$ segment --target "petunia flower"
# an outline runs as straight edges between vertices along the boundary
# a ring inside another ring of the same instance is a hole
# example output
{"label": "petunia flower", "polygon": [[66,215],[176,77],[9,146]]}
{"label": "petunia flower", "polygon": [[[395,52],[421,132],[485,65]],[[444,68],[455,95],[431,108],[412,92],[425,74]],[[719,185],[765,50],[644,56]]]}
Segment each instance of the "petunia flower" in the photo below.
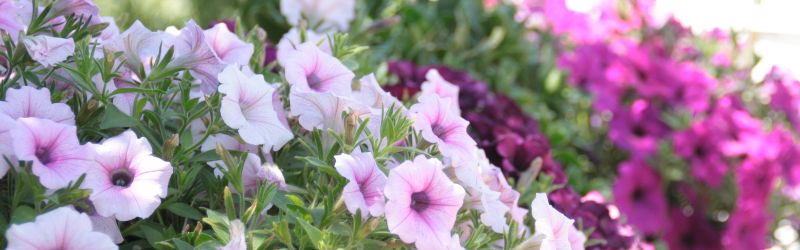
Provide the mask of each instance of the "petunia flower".
{"label": "petunia flower", "polygon": [[676,154],[689,161],[692,175],[699,180],[713,187],[718,187],[728,169],[727,164],[721,152],[719,151],[718,146],[724,138],[718,133],[713,132],[710,128],[709,124],[705,122],[696,122],[684,131],[679,132],[673,135],[673,146]]}
{"label": "petunia flower", "polygon": [[25,37],[22,41],[32,59],[45,67],[50,67],[62,62],[74,53],[75,49],[75,42],[71,39],[61,38],[42,35],[37,35],[35,36]]}
{"label": "petunia flower", "polygon": [[218,23],[210,29],[204,31],[204,35],[207,43],[211,45],[211,47],[218,57],[225,63],[229,64],[248,65],[251,58],[254,52],[254,46],[239,39],[237,35],[228,30],[227,26],[223,23]]}
{"label": "petunia flower", "polygon": [[450,100],[457,105],[450,105],[456,112],[456,113],[460,114],[460,109],[458,105],[459,87],[454,85],[443,78],[439,71],[435,69],[430,69],[426,74],[426,81],[421,84],[421,90],[423,94],[433,94],[437,95],[442,98],[447,98],[452,99]]}
{"label": "petunia flower", "polygon": [[23,86],[18,89],[8,89],[5,101],[0,101],[0,113],[6,114],[12,119],[32,117],[51,120],[62,124],[75,125],[74,115],[68,105],[61,103],[52,103],[50,97],[50,92],[47,88],[37,89],[27,86]]}
{"label": "petunia flower", "polygon": [[299,124],[306,130],[311,131],[316,128],[319,129],[332,129],[337,132],[344,132],[345,122],[341,115],[345,112],[350,112],[356,115],[369,114],[370,110],[365,106],[350,98],[339,96],[332,93],[300,92],[302,93],[290,93],[290,111],[289,116],[294,117],[298,117]]}
{"label": "petunia flower", "polygon": [[344,96],[350,96],[352,89],[351,85],[355,74],[334,57],[325,53],[312,42],[307,42],[297,46],[296,50],[289,53],[287,61],[284,65],[286,78],[291,86],[291,93],[308,92],[318,92],[316,93],[330,92]]}
{"label": "petunia flower", "polygon": [[219,250],[246,250],[247,248],[246,233],[246,229],[245,225],[241,221],[237,219],[230,222],[229,225],[229,240],[227,244],[217,249]]}
{"label": "petunia flower", "polygon": [[396,108],[405,108],[402,103],[398,99],[382,89],[373,73],[371,73],[362,77],[359,81],[360,87],[358,91],[353,92],[353,97],[360,103],[373,109],[374,113],[380,114],[383,110],[393,106]]}
{"label": "petunia flower", "polygon": [[348,182],[343,191],[343,197],[348,210],[354,215],[357,210],[361,210],[361,214],[364,219],[369,215],[376,217],[383,215],[385,202],[383,192],[387,178],[385,174],[381,171],[371,153],[367,152],[354,152],[350,154],[341,154],[335,156],[335,168]]}
{"label": "petunia flower", "polygon": [[548,249],[569,250],[584,249],[584,245],[586,240],[586,236],[574,226],[574,220],[570,219],[550,205],[546,194],[542,193],[537,193],[534,200],[531,205],[531,212],[535,222],[535,235],[544,235],[544,239],[541,245],[541,249]]}
{"label": "petunia flower", "polygon": [[460,186],[452,182],[442,170],[442,163],[436,159],[428,159],[421,155],[412,160],[405,161],[390,171],[384,192],[388,200],[386,206],[385,214],[389,231],[399,236],[402,241],[408,243],[415,243],[418,249],[442,249],[451,243],[451,231],[454,225],[457,214],[464,202],[465,190]]}
{"label": "petunia flower", "polygon": [[117,136],[107,139],[100,144],[90,145],[94,151],[96,164],[94,164],[88,169],[84,187],[93,191],[89,197],[96,209],[98,214],[105,217],[113,217],[121,221],[128,221],[137,217],[146,218],[150,216],[161,203],[161,198],[166,197],[169,181],[173,171],[172,166],[167,162],[152,155],[152,149],[146,139],[137,137],[132,131],[128,130]]}
{"label": "petunia flower", "polygon": [[107,50],[115,52],[123,52],[124,61],[127,68],[134,72],[138,72],[143,69],[138,68],[141,66],[147,67],[144,69],[149,69],[149,64],[153,58],[157,56],[159,50],[163,43],[165,48],[170,43],[164,44],[167,40],[163,32],[154,32],[145,27],[141,22],[137,20],[125,31],[117,36],[106,41],[102,46]]}
{"label": "petunia flower", "polygon": [[58,0],[53,3],[51,14],[55,16],[67,16],[74,15],[77,17],[81,16],[85,22],[91,18],[92,23],[99,23],[99,8],[90,0]]}
{"label": "petunia flower", "polygon": [[25,23],[18,13],[23,12],[23,7],[14,0],[0,0],[0,9],[7,10],[0,13],[0,30],[6,31],[15,42],[17,40],[20,32],[25,29]]}
{"label": "petunia flower", "polygon": [[276,164],[270,162],[266,162],[263,164],[258,156],[252,153],[248,153],[245,161],[244,168],[242,171],[242,181],[245,193],[249,193],[257,191],[258,187],[264,184],[275,184],[280,190],[286,190],[287,186],[283,174]]}
{"label": "petunia flower", "polygon": [[189,20],[174,41],[175,53],[179,56],[169,63],[168,67],[175,67],[188,68],[193,77],[201,81],[201,89],[204,93],[210,94],[217,90],[217,76],[222,71],[225,66],[221,59],[217,55],[211,45],[207,40],[202,29],[192,20]]}
{"label": "petunia flower", "polygon": [[411,107],[410,110],[414,128],[422,133],[422,137],[428,142],[435,143],[444,156],[455,162],[469,160],[474,158],[474,150],[477,150],[476,143],[469,135],[467,131],[468,122],[457,114],[450,106],[455,105],[452,100],[439,97],[438,95],[428,94],[424,94],[419,97],[419,102]]}
{"label": "petunia flower", "polygon": [[57,123],[49,120],[36,118],[19,118],[15,127],[10,132],[15,155],[18,159],[24,161],[32,161],[32,173],[38,177],[42,185],[49,189],[59,189],[78,179],[86,170],[91,163],[90,152],[86,147],[81,145],[77,137],[77,130],[75,126]]}
{"label": "petunia flower", "polygon": [[286,33],[283,36],[276,47],[277,51],[276,52],[277,60],[280,65],[286,65],[286,64],[297,47],[305,42],[309,42],[318,46],[320,50],[329,55],[332,54],[331,44],[327,34],[314,32],[313,30],[305,30],[302,38],[299,30],[295,26]]}
{"label": "petunia flower", "polygon": [[245,142],[255,145],[263,145],[268,148],[276,151],[293,138],[292,132],[281,123],[273,107],[273,96],[274,88],[265,82],[262,75],[247,76],[234,65],[230,65],[223,70],[218,77],[220,83],[219,92],[225,95],[222,100],[220,111],[224,122],[232,128],[236,129]]}
{"label": "petunia flower", "polygon": [[281,12],[292,26],[299,26],[300,20],[305,19],[308,23],[309,27],[317,27],[318,30],[346,31],[355,15],[355,0],[280,0],[280,6]]}
{"label": "petunia flower", "polygon": [[[0,143],[0,179],[5,175],[12,165],[9,165],[9,163],[13,164],[18,161],[15,156],[12,143]],[[10,131],[15,127],[16,123],[13,119],[4,114],[0,114],[0,141],[5,142],[12,142]]]}
{"label": "petunia flower", "polygon": [[6,232],[6,237],[8,244],[7,249],[12,250],[35,249],[73,249],[98,250],[119,249],[107,235],[93,230],[91,221],[86,214],[79,213],[73,209],[68,207],[61,207],[49,212],[37,216],[34,221],[22,224],[12,225]]}
{"label": "petunia flower", "polygon": [[663,196],[660,177],[656,171],[646,164],[637,160],[622,163],[619,167],[619,175],[613,186],[613,192],[616,204],[620,210],[627,218],[630,224],[645,234],[657,233],[667,225],[666,217],[667,215],[667,202]]}

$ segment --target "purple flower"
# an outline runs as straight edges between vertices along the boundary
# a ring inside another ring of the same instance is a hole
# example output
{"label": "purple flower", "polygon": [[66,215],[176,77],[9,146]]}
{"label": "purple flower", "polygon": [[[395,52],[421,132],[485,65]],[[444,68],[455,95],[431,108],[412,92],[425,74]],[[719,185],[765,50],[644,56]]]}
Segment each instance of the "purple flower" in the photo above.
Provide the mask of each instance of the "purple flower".
{"label": "purple flower", "polygon": [[370,215],[375,217],[383,215],[385,202],[383,189],[386,185],[387,179],[386,175],[381,171],[371,153],[355,152],[349,154],[342,154],[335,156],[336,161],[335,168],[342,176],[348,180],[348,184],[343,189],[343,197],[348,210],[354,215],[357,210],[361,210],[362,217],[366,219]]}
{"label": "purple flower", "polygon": [[693,211],[690,215],[686,215],[683,209],[679,208],[672,208],[670,214],[670,225],[664,235],[664,239],[669,247],[669,249],[684,250],[721,249],[720,238],[720,232],[715,229],[708,219],[702,215],[703,211]]}
{"label": "purple flower", "polygon": [[622,107],[618,110],[614,112],[614,116],[610,123],[609,130],[609,136],[611,140],[621,147],[630,151],[634,157],[643,157],[652,154],[657,150],[658,142],[661,138],[667,135],[669,128],[660,119],[658,110],[645,100],[637,100],[629,107]]}
{"label": "purple flower", "polygon": [[629,161],[621,164],[618,169],[619,175],[613,186],[613,193],[615,198],[615,202],[621,211],[627,218],[631,225],[638,229],[644,234],[655,234],[660,232],[668,223],[666,219],[667,213],[667,204],[662,189],[661,183],[661,178],[657,172],[645,163],[638,161]]}
{"label": "purple flower", "polygon": [[77,130],[75,126],[58,123],[49,120],[34,118],[19,118],[15,128],[10,131],[14,151],[18,159],[24,161],[32,161],[32,170],[34,175],[38,176],[41,184],[46,188],[55,190],[66,186],[80,177],[92,163],[91,158],[92,153],[84,146],[80,144],[77,135]]}
{"label": "purple flower", "polygon": [[693,124],[687,130],[676,133],[673,137],[673,145],[675,153],[687,160],[691,166],[691,171],[694,177],[713,187],[718,187],[728,169],[728,166],[721,152],[719,151],[718,146],[723,138],[717,133],[711,131],[707,123],[703,122],[698,122]]}

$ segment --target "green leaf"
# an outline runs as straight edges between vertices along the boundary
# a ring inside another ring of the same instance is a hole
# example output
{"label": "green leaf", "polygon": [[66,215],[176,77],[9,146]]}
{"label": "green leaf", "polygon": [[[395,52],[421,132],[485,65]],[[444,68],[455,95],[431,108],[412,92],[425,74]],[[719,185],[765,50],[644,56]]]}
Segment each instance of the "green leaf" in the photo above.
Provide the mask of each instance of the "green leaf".
{"label": "green leaf", "polygon": [[11,223],[13,224],[17,224],[26,223],[34,220],[36,216],[36,212],[33,208],[26,206],[22,206],[15,208],[11,217]]}
{"label": "green leaf", "polygon": [[194,248],[192,245],[186,242],[179,239],[173,239],[173,243],[174,242],[177,249],[180,250],[193,250]]}
{"label": "green leaf", "polygon": [[202,214],[196,209],[187,204],[183,203],[173,203],[166,208],[173,213],[182,217],[187,218],[194,220],[201,220],[202,218]]}
{"label": "green leaf", "polygon": [[321,231],[304,220],[298,218],[297,221],[305,231],[309,238],[317,249],[321,249],[323,235]]}
{"label": "green leaf", "polygon": [[138,122],[118,109],[118,108],[112,105],[107,105],[105,109],[104,115],[100,124],[100,129],[121,128],[125,128],[132,127],[136,126]]}

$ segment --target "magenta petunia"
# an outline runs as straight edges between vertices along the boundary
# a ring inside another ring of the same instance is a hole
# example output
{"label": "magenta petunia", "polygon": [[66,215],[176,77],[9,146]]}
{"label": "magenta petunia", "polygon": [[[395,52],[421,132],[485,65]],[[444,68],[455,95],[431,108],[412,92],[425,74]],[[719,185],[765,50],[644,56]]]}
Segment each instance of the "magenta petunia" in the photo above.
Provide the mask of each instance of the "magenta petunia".
{"label": "magenta petunia", "polygon": [[146,218],[150,216],[161,203],[161,198],[166,197],[169,181],[173,171],[172,166],[167,162],[152,155],[152,148],[145,138],[138,138],[133,132],[129,130],[117,136],[107,139],[100,144],[90,145],[95,152],[95,164],[87,170],[87,177],[83,187],[93,190],[90,198],[99,215],[106,217],[112,216],[121,221],[128,221],[137,217]]}
{"label": "magenta petunia", "polygon": [[91,151],[80,143],[77,137],[77,130],[76,126],[61,124],[48,120],[36,118],[19,118],[15,127],[10,132],[14,151],[18,159],[24,161],[32,161],[32,170],[34,175],[38,176],[41,184],[50,189],[58,189],[66,186],[71,182],[76,181],[86,170],[91,164]]}
{"label": "magenta petunia", "polygon": [[458,211],[463,206],[465,191],[462,187],[452,182],[442,170],[442,163],[436,159],[429,159],[424,156],[417,156],[413,161],[407,160],[390,171],[384,192],[388,200],[386,206],[385,214],[389,231],[399,236],[401,240],[407,243],[415,243],[418,249],[441,249],[451,243],[451,231],[454,225]]}
{"label": "magenta petunia", "polygon": [[422,133],[422,137],[428,142],[435,143],[443,155],[453,162],[468,160],[474,158],[474,151],[477,150],[476,142],[471,138],[467,132],[467,127],[469,123],[458,115],[450,106],[457,105],[453,100],[443,98],[432,94],[419,96],[419,102],[410,108],[414,128]]}
{"label": "magenta petunia", "polygon": [[669,133],[669,127],[663,122],[660,119],[658,110],[648,102],[640,99],[633,102],[630,107],[622,107],[618,110],[614,111],[614,116],[611,121],[609,127],[609,138],[622,148],[629,150],[635,158],[647,156],[656,152],[658,145],[658,141]]}
{"label": "magenta petunia", "polygon": [[350,96],[352,92],[352,82],[355,75],[344,65],[336,58],[323,52],[315,43],[307,42],[296,46],[296,51],[290,52],[284,65],[286,78],[291,86],[291,93],[310,92],[315,92],[319,93],[328,92],[344,96]]}
{"label": "magenta petunia", "polygon": [[237,35],[228,30],[227,26],[223,23],[219,23],[210,29],[204,31],[204,35],[207,43],[208,43],[219,58],[225,63],[229,64],[248,65],[251,58],[254,52],[254,46],[239,39]]}
{"label": "magenta petunia", "polygon": [[691,171],[694,177],[704,182],[713,187],[718,187],[728,169],[727,163],[718,148],[723,138],[717,133],[712,132],[705,122],[698,122],[690,126],[687,130],[676,133],[673,137],[673,146],[676,154],[689,161],[691,167]]}
{"label": "magenta petunia", "polygon": [[0,101],[0,113],[8,115],[12,119],[32,117],[51,120],[55,122],[71,125],[75,125],[75,117],[68,105],[61,103],[52,103],[50,91],[46,88],[38,89],[28,86],[24,86],[18,89],[8,89],[5,101]]}
{"label": "magenta petunia", "polygon": [[92,223],[89,217],[85,214],[79,213],[73,209],[68,207],[62,207],[37,216],[34,221],[22,224],[12,225],[6,232],[6,238],[8,241],[7,249],[12,250],[39,249],[100,250],[119,249],[108,236],[93,229]]}
{"label": "magenta petunia", "polygon": [[361,210],[362,217],[366,219],[368,215],[376,217],[383,215],[385,201],[383,192],[387,179],[386,175],[381,171],[371,153],[367,152],[354,152],[350,154],[342,154],[335,156],[335,168],[342,176],[348,180],[348,184],[344,187],[342,196],[348,209],[351,213],[355,214],[357,210]]}
{"label": "magenta petunia", "polygon": [[639,161],[629,161],[621,164],[618,169],[619,175],[613,186],[613,192],[616,204],[620,210],[627,218],[631,225],[638,229],[645,235],[659,233],[668,223],[666,219],[667,213],[667,203],[662,191],[661,178],[657,172],[648,165]]}

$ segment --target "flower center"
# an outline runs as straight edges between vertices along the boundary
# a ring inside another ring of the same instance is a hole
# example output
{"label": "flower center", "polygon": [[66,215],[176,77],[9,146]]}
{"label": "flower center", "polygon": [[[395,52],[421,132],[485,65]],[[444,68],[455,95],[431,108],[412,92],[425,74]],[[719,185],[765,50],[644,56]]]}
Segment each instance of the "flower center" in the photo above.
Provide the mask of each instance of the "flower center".
{"label": "flower center", "polygon": [[411,208],[418,212],[422,212],[430,206],[430,201],[428,195],[424,192],[416,192],[411,195]]}
{"label": "flower center", "polygon": [[702,157],[705,156],[706,152],[705,148],[699,145],[694,148],[694,155],[698,157]]}
{"label": "flower center", "polygon": [[125,170],[120,170],[122,171],[117,171],[112,174],[111,177],[111,181],[113,185],[121,187],[129,187],[132,182],[133,178],[133,177],[129,171]]}
{"label": "flower center", "polygon": [[632,133],[637,137],[643,137],[645,136],[647,132],[642,126],[638,125],[636,125],[637,126],[634,126]]}
{"label": "flower center", "polygon": [[632,197],[633,201],[638,201],[636,202],[643,200],[645,196],[645,191],[641,188],[636,188],[632,194]]}
{"label": "flower center", "polygon": [[37,148],[35,154],[35,155],[43,165],[46,165],[52,162],[49,149],[47,148],[41,147],[43,148]]}
{"label": "flower center", "polygon": [[311,73],[311,74],[307,76],[307,80],[309,88],[316,91],[321,91],[321,87],[323,80],[318,76],[314,73]]}
{"label": "flower center", "polygon": [[434,134],[435,135],[441,139],[445,139],[448,133],[447,129],[444,127],[438,124],[433,124],[432,127],[432,131]]}

